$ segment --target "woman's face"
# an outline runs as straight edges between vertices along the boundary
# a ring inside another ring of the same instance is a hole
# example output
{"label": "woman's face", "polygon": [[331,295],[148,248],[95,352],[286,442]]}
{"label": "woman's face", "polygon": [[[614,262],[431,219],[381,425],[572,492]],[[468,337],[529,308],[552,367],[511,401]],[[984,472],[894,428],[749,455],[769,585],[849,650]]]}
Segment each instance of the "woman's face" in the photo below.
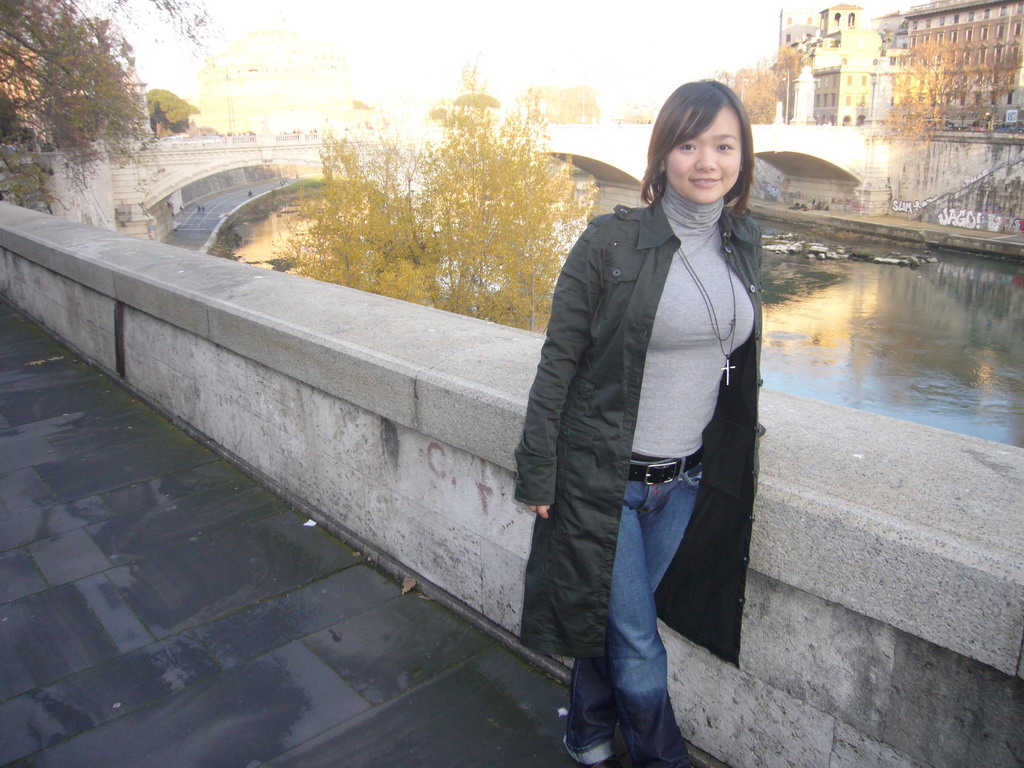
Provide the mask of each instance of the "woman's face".
{"label": "woman's face", "polygon": [[673,148],[664,161],[668,183],[676,193],[685,199],[695,203],[713,203],[723,198],[732,188],[738,179],[742,160],[742,145],[740,120],[735,110],[728,106],[721,109],[715,119],[705,132]]}

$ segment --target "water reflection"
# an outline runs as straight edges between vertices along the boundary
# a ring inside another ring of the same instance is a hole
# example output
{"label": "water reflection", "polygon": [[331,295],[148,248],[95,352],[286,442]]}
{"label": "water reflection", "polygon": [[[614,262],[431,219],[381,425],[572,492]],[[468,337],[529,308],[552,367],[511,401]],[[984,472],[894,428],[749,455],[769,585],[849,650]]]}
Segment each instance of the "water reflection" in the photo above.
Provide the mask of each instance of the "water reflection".
{"label": "water reflection", "polygon": [[766,254],[764,378],[768,387],[1024,447],[1024,266],[949,254],[941,254],[942,262],[916,270],[858,262],[808,262],[797,257]]}
{"label": "water reflection", "polygon": [[291,226],[298,213],[287,210],[273,213],[266,219],[258,222],[240,224],[237,228],[243,242],[234,252],[239,261],[273,270],[282,257],[283,247],[292,234]]}

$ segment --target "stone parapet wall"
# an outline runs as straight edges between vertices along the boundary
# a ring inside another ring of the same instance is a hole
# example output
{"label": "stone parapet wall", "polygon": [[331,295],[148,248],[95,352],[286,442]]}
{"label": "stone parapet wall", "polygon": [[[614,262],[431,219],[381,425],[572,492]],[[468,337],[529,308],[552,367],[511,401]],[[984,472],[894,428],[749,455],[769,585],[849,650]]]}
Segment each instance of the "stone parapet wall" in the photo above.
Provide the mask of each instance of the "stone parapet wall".
{"label": "stone parapet wall", "polygon": [[[103,370],[123,373],[123,384],[234,459],[354,544],[444,590],[498,634],[516,632],[532,519],[511,497],[514,448],[541,343],[538,335],[151,243],[0,204],[0,294]],[[811,768],[1019,765],[1024,757],[1024,450],[766,390],[760,419],[766,424],[740,665],[730,666],[666,629],[674,697],[684,733],[696,746],[733,766],[804,766]]]}

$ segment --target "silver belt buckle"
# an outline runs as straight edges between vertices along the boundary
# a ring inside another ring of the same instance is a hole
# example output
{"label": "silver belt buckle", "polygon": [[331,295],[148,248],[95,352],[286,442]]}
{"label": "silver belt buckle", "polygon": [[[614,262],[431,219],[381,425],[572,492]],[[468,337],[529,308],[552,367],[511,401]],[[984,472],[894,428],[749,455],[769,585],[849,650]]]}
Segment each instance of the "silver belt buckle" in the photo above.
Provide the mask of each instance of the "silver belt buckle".
{"label": "silver belt buckle", "polygon": [[[644,483],[648,485],[656,484],[656,482],[651,479],[650,473],[652,469],[662,469],[669,468],[679,463],[676,459],[671,461],[667,461],[649,464],[646,467],[645,472]],[[662,482],[667,482],[663,480]]]}

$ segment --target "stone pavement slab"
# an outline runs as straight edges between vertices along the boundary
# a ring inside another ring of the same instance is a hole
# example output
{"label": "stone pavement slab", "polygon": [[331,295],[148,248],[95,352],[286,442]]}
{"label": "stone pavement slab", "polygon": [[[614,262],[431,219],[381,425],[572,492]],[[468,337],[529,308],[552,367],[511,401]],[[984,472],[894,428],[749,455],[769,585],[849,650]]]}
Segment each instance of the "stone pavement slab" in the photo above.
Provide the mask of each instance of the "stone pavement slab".
{"label": "stone pavement slab", "polygon": [[561,744],[565,688],[415,589],[405,595],[396,580],[213,454],[0,302],[0,766],[24,768],[255,768],[259,766],[519,766],[571,768]]}

